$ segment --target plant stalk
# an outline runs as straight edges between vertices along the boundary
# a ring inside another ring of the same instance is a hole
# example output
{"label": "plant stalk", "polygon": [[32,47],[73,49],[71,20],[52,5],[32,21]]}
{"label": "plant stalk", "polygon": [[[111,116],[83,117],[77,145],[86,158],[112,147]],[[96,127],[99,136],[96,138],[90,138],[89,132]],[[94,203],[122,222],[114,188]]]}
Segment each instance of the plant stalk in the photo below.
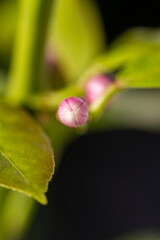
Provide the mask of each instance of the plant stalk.
{"label": "plant stalk", "polygon": [[90,109],[90,115],[91,119],[95,119],[99,117],[103,112],[106,106],[106,105],[114,95],[123,90],[121,87],[122,86],[117,86],[119,85],[114,83],[110,85],[106,90],[104,94],[103,94],[94,101],[91,105],[89,111]]}
{"label": "plant stalk", "polygon": [[53,0],[19,0],[19,14],[17,24],[17,30],[15,38],[15,42],[13,51],[13,55],[11,63],[11,67],[7,86],[6,95],[8,100],[14,104],[19,105],[23,103],[26,98],[30,93],[38,90],[38,85],[44,85],[45,80],[43,79],[44,73],[44,49],[47,32],[47,28],[50,15],[50,12],[52,8],[52,4]]}

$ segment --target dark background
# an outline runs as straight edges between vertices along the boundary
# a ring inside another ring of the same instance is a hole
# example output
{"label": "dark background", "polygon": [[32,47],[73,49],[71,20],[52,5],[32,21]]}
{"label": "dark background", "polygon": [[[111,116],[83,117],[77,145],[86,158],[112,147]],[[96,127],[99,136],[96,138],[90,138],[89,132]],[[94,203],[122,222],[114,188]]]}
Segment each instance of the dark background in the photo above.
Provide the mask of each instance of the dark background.
{"label": "dark background", "polygon": [[107,38],[110,42],[111,41],[121,33],[127,29],[136,26],[158,27],[160,27],[160,1],[158,0],[130,0],[132,1],[126,0],[97,0],[98,5],[102,14],[107,34]]}
{"label": "dark background", "polygon": [[[48,194],[49,204],[45,207],[41,207],[35,220],[27,239],[50,240],[108,240],[122,234],[143,230],[160,230],[160,135],[130,129],[123,131],[123,130],[86,135],[82,136],[69,147],[65,153],[60,167],[53,179],[50,185]],[[123,31],[134,26],[145,26],[160,27],[160,15],[159,0],[146,1],[142,0],[127,1],[121,0],[100,0],[97,1],[103,17],[107,34],[108,41],[110,42]]]}

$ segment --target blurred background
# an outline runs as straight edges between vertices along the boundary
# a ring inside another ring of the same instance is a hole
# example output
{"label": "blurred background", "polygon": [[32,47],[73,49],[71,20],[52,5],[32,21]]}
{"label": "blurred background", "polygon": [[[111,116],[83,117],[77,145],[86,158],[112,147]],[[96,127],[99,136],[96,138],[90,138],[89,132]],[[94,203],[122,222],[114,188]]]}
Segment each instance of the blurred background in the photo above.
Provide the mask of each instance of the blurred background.
{"label": "blurred background", "polygon": [[[155,101],[156,106],[152,106],[152,98],[150,93],[144,91],[144,95],[141,99],[141,94],[137,92],[137,101],[133,102],[131,98],[128,99],[128,106],[133,110],[128,112],[128,118],[121,130],[105,131],[99,130],[99,133],[94,133],[80,137],[77,141],[70,145],[64,154],[62,162],[50,186],[48,195],[49,203],[47,207],[41,207],[30,232],[27,239],[45,239],[49,240],[53,239],[58,240],[66,239],[75,240],[95,240],[99,239],[103,240],[114,239],[160,239],[160,173],[160,146],[159,121],[160,109],[159,100]],[[118,1],[116,0],[97,0],[98,6],[102,15],[108,42],[112,42],[119,34],[128,29],[135,26],[160,27],[159,6],[159,0],[146,1],[142,0],[129,1],[125,0]],[[146,120],[141,123],[142,130],[141,131],[134,120],[138,110],[139,119],[143,109],[143,103],[144,99],[148,102],[146,112]],[[152,114],[151,107],[156,108],[157,116],[152,125],[156,127],[156,131],[142,129]],[[125,112],[125,106],[119,113],[120,119]],[[138,233],[129,238],[123,238],[124,235],[130,235],[137,232]],[[159,95],[159,91],[155,91],[151,94],[155,96]],[[125,95],[118,101],[122,102]],[[127,120],[131,126],[127,127]]]}
{"label": "blurred background", "polygon": [[[56,173],[49,186],[48,199],[49,203],[46,207],[41,206],[30,229],[23,240],[65,240],[85,240],[138,239],[160,239],[160,170],[160,92],[157,90],[144,91],[142,90],[124,94],[108,113],[103,116],[101,122],[109,121],[109,126],[103,131],[100,124],[95,124],[90,133],[79,137],[76,141],[72,142],[65,150],[61,163]],[[109,44],[120,34],[124,31],[135,26],[160,27],[159,6],[159,0],[146,1],[142,0],[129,1],[125,0],[118,1],[116,0],[96,0],[97,4],[99,8],[104,24],[107,36],[107,40]],[[3,74],[7,71],[9,65],[10,53],[8,46],[13,46],[5,40],[14,32],[14,20],[12,25],[10,25],[10,30],[4,34],[1,43],[0,66],[4,69]],[[0,0],[0,16],[2,20],[6,9],[2,7],[5,0]],[[114,125],[113,117],[115,112],[119,113],[116,124]],[[14,19],[16,12],[11,11],[10,17]],[[17,6],[10,0],[11,8]],[[3,23],[3,29],[5,32],[4,21]],[[127,234],[132,236],[127,238]]]}

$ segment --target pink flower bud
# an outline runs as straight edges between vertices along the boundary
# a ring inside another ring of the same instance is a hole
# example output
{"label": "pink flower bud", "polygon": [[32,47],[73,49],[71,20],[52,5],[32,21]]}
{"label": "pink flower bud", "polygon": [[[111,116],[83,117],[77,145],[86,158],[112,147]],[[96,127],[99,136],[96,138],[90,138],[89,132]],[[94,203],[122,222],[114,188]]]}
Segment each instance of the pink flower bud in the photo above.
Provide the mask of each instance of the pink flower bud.
{"label": "pink flower bud", "polygon": [[90,104],[94,101],[105,92],[106,88],[111,84],[111,80],[110,77],[108,77],[104,75],[99,75],[94,77],[86,83],[85,90],[85,94],[87,102]]}
{"label": "pink flower bud", "polygon": [[76,97],[70,97],[68,98],[67,98],[61,102],[58,108],[57,115],[58,119],[65,125],[69,127],[75,128],[80,126],[86,123],[86,120],[87,122],[89,112],[88,111],[88,107],[86,103],[82,98]]}

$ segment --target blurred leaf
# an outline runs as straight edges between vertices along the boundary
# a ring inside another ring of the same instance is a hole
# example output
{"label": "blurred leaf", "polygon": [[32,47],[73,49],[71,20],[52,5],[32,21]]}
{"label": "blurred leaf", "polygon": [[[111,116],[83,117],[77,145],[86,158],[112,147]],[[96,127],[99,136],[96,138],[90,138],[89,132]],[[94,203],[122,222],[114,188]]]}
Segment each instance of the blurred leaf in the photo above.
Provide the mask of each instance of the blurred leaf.
{"label": "blurred leaf", "polygon": [[140,56],[150,49],[151,49],[151,46],[147,44],[135,43],[131,43],[129,44],[121,45],[116,48],[112,49],[105,54],[98,58],[95,63],[96,66],[103,71],[107,72],[108,71],[114,71],[121,68],[122,66],[124,67],[126,63],[130,60],[132,60],[138,56]]}
{"label": "blurred leaf", "polygon": [[49,40],[48,45],[55,51],[54,55],[58,55],[58,60],[62,69],[66,76],[70,81],[76,79],[80,74],[88,65],[94,57],[98,55],[102,50],[104,46],[104,34],[102,25],[100,15],[96,6],[93,0],[56,0],[54,7],[53,19],[51,21],[51,25],[49,35]]}
{"label": "blurred leaf", "polygon": [[[122,45],[120,45],[112,49],[108,49],[110,50],[104,54],[100,56],[95,60],[87,71],[83,74],[79,80],[80,84],[84,82],[88,79],[95,75],[105,73],[103,74],[112,73],[120,73],[125,70],[126,70],[128,64],[133,61],[139,59],[137,58],[144,56],[147,52],[151,53],[152,51],[155,47],[155,45],[147,43],[143,43],[139,42],[137,43],[130,43]],[[156,49],[160,49],[160,47],[156,45]]]}
{"label": "blurred leaf", "polygon": [[99,57],[95,62],[95,67],[96,65],[98,69],[105,71],[112,71],[122,68],[120,67],[125,67],[125,64],[134,59],[145,54],[146,54],[149,50],[151,54],[152,49],[156,50],[160,49],[160,29],[144,28],[137,27],[129,30],[120,35],[110,46],[109,51],[105,54]]}
{"label": "blurred leaf", "polygon": [[143,232],[136,233],[136,232],[131,234],[119,237],[113,240],[160,240],[160,235],[151,231],[145,231]]}
{"label": "blurred leaf", "polygon": [[42,130],[32,118],[26,113],[21,110],[9,107],[0,102],[0,185],[9,188],[25,193],[34,198],[41,203],[44,204],[47,202],[45,194],[44,194],[47,190],[48,181],[50,180],[53,173],[54,164],[53,160],[53,156],[51,146],[46,136]]}
{"label": "blurred leaf", "polygon": [[117,74],[118,81],[128,88],[132,87],[137,88],[156,88],[160,87],[160,47],[156,47],[152,48],[152,49],[141,56],[139,56],[136,58],[132,60],[127,62],[124,68],[124,69]]}
{"label": "blurred leaf", "polygon": [[111,44],[111,48],[124,44],[140,42],[145,43],[151,43],[160,45],[160,28],[155,28],[139,27],[135,27],[126,31],[122,34]]}
{"label": "blurred leaf", "polygon": [[101,73],[106,73],[115,72],[117,81],[122,85],[127,88],[153,88],[160,87],[160,40],[160,30],[153,30],[155,31],[140,29],[138,30],[131,31],[123,35],[117,40],[106,54],[99,57],[94,63],[91,68],[88,72],[92,74]]}
{"label": "blurred leaf", "polygon": [[[124,84],[128,87],[140,87],[144,88],[160,87],[160,67],[159,69],[160,61],[160,29],[144,28],[134,28],[127,31],[123,34],[111,45],[111,49],[116,52],[118,47],[122,48],[124,46],[128,45],[133,49],[127,53],[132,57],[125,62],[126,63],[122,66],[122,70],[118,72],[118,78],[120,78],[120,82]],[[134,56],[131,55],[131,52],[134,52]],[[138,50],[137,45],[139,45],[139,49]],[[121,54],[124,56],[124,53]]]}
{"label": "blurred leaf", "polygon": [[[0,61],[1,65],[5,65],[7,64],[9,60],[9,56],[11,52],[12,42],[14,36],[14,32],[16,23],[17,2],[17,0],[9,0],[11,1],[5,0],[7,1],[0,1],[0,27],[1,31],[0,38]],[[2,62],[1,60],[2,58]]]}

